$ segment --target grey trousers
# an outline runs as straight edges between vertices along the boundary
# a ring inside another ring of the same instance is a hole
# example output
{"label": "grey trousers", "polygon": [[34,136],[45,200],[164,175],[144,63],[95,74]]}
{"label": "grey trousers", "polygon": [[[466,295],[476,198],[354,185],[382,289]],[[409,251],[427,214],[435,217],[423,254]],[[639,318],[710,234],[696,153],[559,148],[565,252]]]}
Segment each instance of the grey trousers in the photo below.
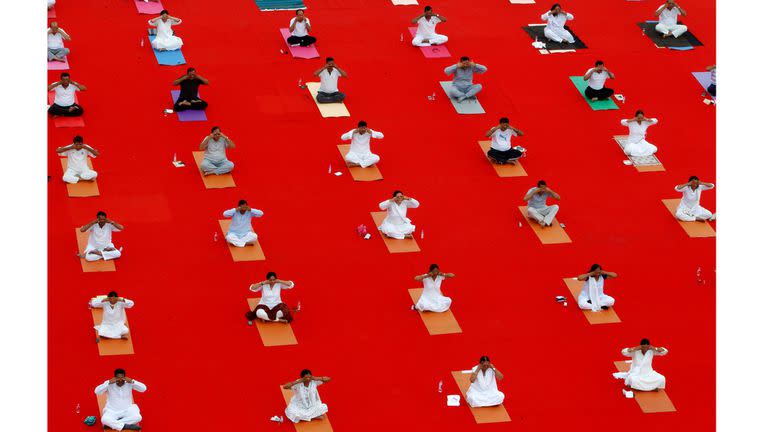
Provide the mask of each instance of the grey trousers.
{"label": "grey trousers", "polygon": [[469,98],[473,97],[482,90],[482,84],[474,84],[469,87],[460,89],[452,85],[449,89],[449,95],[453,98]]}
{"label": "grey trousers", "polygon": [[218,175],[224,174],[228,173],[232,171],[234,167],[234,163],[226,159],[219,161],[213,161],[204,158],[200,165],[201,170],[207,173],[212,173]]}
{"label": "grey trousers", "polygon": [[48,60],[48,61],[52,61],[55,58],[60,59],[62,59],[71,52],[68,48],[60,48],[54,49],[48,48],[47,52]]}

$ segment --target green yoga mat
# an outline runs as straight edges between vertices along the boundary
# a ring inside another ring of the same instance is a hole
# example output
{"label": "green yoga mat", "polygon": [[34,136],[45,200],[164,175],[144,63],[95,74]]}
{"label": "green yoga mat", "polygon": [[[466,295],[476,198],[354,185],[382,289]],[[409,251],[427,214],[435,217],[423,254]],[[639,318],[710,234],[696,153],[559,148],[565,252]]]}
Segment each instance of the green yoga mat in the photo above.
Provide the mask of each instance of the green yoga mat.
{"label": "green yoga mat", "polygon": [[570,79],[579,91],[584,99],[589,105],[593,110],[604,110],[619,109],[618,105],[614,102],[612,98],[604,100],[600,100],[593,102],[584,96],[584,92],[587,86],[588,86],[587,81],[584,81],[583,76],[571,76]]}

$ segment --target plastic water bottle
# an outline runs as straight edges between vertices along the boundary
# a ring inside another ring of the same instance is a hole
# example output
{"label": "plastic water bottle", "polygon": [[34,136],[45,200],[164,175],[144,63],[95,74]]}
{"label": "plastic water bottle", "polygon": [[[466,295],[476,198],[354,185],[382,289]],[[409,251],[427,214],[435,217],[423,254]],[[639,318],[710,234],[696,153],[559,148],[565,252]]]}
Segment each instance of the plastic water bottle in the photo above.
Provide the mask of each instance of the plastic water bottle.
{"label": "plastic water bottle", "polygon": [[436,100],[436,94],[434,91],[432,94],[432,100]]}
{"label": "plastic water bottle", "polygon": [[564,307],[567,307],[568,304],[567,301],[564,301],[563,304]]}
{"label": "plastic water bottle", "polygon": [[300,78],[299,77],[298,83],[298,87],[303,89],[304,87],[303,80]]}
{"label": "plastic water bottle", "polygon": [[521,228],[522,228],[522,222],[519,221],[518,223],[518,227]]}
{"label": "plastic water bottle", "polygon": [[177,162],[177,155],[175,152],[173,155],[173,161],[174,163]]}
{"label": "plastic water bottle", "polygon": [[696,275],[697,283],[701,284],[703,283],[702,276],[702,270],[700,266],[697,268]]}
{"label": "plastic water bottle", "polygon": [[75,409],[76,414],[80,414],[81,410],[80,405],[81,404],[77,403]]}
{"label": "plastic water bottle", "polygon": [[424,230],[422,229],[420,233],[420,239],[424,239]]}
{"label": "plastic water bottle", "polygon": [[328,174],[331,174],[332,172],[332,164],[329,164],[328,170]]}
{"label": "plastic water bottle", "polygon": [[443,392],[443,382],[441,379],[438,384],[438,392],[441,393]]}
{"label": "plastic water bottle", "polygon": [[213,238],[213,239],[215,242],[218,241],[218,232],[215,232]]}
{"label": "plastic water bottle", "polygon": [[140,46],[143,47],[144,47],[144,40],[142,35],[142,38],[140,40]]}
{"label": "plastic water bottle", "polygon": [[301,309],[301,303],[300,301],[298,302],[297,303],[296,311],[300,311]]}
{"label": "plastic water bottle", "polygon": [[400,42],[403,42],[404,41],[404,37],[403,33],[401,33],[400,38]]}

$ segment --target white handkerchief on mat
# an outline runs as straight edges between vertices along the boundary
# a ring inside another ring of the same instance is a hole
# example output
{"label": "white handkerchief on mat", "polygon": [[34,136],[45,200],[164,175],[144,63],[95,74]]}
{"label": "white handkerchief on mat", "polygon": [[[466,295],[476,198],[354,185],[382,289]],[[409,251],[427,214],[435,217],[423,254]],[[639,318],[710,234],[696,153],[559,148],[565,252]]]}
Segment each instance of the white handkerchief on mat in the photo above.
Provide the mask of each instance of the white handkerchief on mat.
{"label": "white handkerchief on mat", "polygon": [[447,395],[447,406],[460,406],[460,396],[458,395]]}

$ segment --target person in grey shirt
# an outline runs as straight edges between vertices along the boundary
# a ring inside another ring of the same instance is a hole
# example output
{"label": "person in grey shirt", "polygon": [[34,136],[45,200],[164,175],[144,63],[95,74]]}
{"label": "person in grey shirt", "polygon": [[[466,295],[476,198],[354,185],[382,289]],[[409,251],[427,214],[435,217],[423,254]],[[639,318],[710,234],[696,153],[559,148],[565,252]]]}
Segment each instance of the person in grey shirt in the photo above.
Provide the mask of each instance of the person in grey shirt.
{"label": "person in grey shirt", "polygon": [[218,126],[214,126],[211,130],[211,134],[205,137],[198,148],[204,152],[204,157],[200,165],[201,170],[205,176],[212,175],[223,175],[231,172],[234,167],[234,163],[228,160],[226,156],[226,149],[235,147],[234,143],[230,138],[223,134]]}
{"label": "person in grey shirt", "polygon": [[541,226],[551,226],[553,220],[559,209],[559,205],[554,205],[550,206],[546,205],[547,200],[550,196],[556,200],[560,200],[560,195],[549,188],[544,180],[537,181],[537,187],[531,188],[526,194],[523,199],[528,202],[527,212],[529,217],[538,221]]}
{"label": "person in grey shirt", "polygon": [[467,99],[475,97],[482,89],[482,85],[478,84],[473,84],[473,76],[475,73],[482,74],[488,70],[485,66],[472,62],[469,57],[463,56],[457,64],[448,67],[443,70],[447,76],[453,75],[452,85],[448,92],[450,97],[458,99],[458,102],[462,102]]}

